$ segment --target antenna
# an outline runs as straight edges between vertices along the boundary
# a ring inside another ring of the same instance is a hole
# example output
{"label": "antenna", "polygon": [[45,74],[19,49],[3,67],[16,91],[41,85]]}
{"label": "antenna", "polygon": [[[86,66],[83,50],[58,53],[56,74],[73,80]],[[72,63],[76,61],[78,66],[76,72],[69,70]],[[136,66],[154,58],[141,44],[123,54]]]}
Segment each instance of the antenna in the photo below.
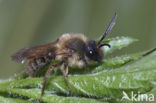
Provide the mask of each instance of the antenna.
{"label": "antenna", "polygon": [[100,45],[102,41],[107,35],[111,29],[112,29],[115,24],[115,21],[117,17],[117,13],[115,12],[114,16],[111,21],[108,27],[102,37],[98,42],[98,45]]}

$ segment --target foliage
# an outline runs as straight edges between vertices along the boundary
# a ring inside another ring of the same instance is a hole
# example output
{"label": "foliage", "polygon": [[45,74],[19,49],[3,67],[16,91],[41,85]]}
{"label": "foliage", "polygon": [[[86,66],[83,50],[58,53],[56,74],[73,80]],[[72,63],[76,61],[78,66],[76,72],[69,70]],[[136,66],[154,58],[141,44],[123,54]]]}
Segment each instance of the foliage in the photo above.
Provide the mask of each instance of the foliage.
{"label": "foliage", "polygon": [[[112,103],[120,102],[123,95],[123,91],[129,95],[132,91],[136,93],[151,93],[156,94],[156,85],[155,87],[156,75],[156,48],[148,51],[132,54],[128,54],[111,58],[105,59],[100,64],[92,63],[90,67],[90,71],[86,72],[85,68],[70,68],[71,72],[72,71],[76,70],[76,73],[70,72],[69,78],[69,82],[71,87],[71,94],[68,93],[68,89],[63,76],[55,74],[56,75],[52,75],[47,84],[45,94],[43,98],[43,102],[54,103],[78,103],[76,102],[83,103]],[[7,103],[28,103],[37,102],[38,99],[39,101],[42,84],[43,77],[29,78],[24,73],[18,76],[18,77],[3,81],[2,79],[0,82],[0,102]],[[110,39],[103,42],[111,44],[111,48],[104,47],[105,54],[109,54],[116,50],[127,46],[138,40],[128,37],[118,37]],[[127,102],[132,102],[130,101],[124,101]]]}

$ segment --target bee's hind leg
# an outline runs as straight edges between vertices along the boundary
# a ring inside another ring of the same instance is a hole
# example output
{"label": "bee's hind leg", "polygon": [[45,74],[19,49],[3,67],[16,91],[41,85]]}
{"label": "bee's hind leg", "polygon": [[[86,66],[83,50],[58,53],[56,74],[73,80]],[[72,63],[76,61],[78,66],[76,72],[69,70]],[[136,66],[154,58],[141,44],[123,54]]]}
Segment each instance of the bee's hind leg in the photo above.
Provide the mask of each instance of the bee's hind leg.
{"label": "bee's hind leg", "polygon": [[53,70],[62,64],[62,62],[59,62],[61,63],[51,65],[48,69],[44,77],[42,87],[40,99],[40,103],[42,99],[42,97],[43,97],[46,84],[47,81],[50,76],[51,71]]}
{"label": "bee's hind leg", "polygon": [[68,75],[68,63],[64,62],[62,66],[64,68],[61,68],[63,74],[65,78],[65,82],[66,82],[68,89],[70,95],[71,93],[71,88],[69,84]]}

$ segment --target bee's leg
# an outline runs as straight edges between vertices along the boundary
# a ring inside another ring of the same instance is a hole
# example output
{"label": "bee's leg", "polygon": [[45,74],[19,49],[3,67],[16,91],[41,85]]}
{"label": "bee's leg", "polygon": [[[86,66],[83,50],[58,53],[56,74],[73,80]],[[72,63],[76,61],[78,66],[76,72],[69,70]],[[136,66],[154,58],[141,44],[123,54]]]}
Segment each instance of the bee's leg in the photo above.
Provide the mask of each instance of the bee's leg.
{"label": "bee's leg", "polygon": [[80,61],[81,59],[84,63],[84,65],[87,71],[89,71],[89,66],[87,61],[83,53],[80,53]]}
{"label": "bee's leg", "polygon": [[69,93],[70,95],[71,92],[71,88],[69,84],[68,75],[68,63],[64,62],[63,65],[62,71],[65,78],[65,81],[68,87]]}
{"label": "bee's leg", "polygon": [[85,68],[89,71],[89,68],[87,60],[85,58],[83,59],[82,59],[85,64]]}
{"label": "bee's leg", "polygon": [[35,73],[34,67],[32,66],[33,62],[33,59],[30,59],[26,65],[26,73],[30,76],[28,77],[33,77]]}
{"label": "bee's leg", "polygon": [[50,76],[51,71],[54,70],[54,69],[62,64],[62,62],[60,62],[60,63],[52,65],[49,67],[44,77],[42,87],[40,99],[41,102],[42,98],[43,94],[44,96],[44,92],[46,84],[47,81]]}

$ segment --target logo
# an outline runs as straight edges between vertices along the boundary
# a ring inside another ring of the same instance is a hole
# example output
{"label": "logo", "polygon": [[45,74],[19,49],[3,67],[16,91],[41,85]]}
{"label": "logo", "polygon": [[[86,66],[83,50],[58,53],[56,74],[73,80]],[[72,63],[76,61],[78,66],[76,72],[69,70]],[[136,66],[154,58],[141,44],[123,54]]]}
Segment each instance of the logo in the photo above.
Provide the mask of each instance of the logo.
{"label": "logo", "polygon": [[128,95],[124,90],[123,92],[123,96],[121,100],[121,101],[125,100],[134,101],[152,101],[150,102],[154,101],[154,94],[140,94],[140,92],[139,92],[136,94],[132,91],[130,95]]}

